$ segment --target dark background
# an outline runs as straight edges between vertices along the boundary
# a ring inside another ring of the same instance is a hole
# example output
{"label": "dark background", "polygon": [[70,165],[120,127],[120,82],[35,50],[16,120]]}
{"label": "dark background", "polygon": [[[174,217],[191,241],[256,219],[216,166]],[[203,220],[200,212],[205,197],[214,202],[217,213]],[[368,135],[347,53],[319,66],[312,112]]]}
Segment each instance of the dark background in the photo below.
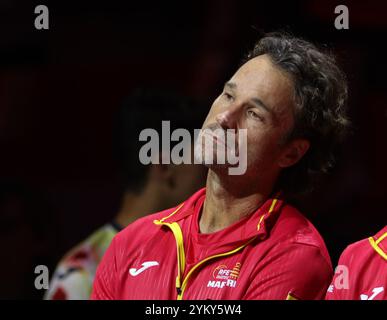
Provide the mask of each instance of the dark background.
{"label": "dark background", "polygon": [[[100,4],[96,2],[28,2],[7,0],[0,2],[0,184],[3,196],[0,203],[0,244],[3,248],[0,257],[0,298],[40,298],[43,292],[35,290],[33,284],[35,264],[46,264],[52,271],[60,256],[96,228],[112,218],[119,207],[120,191],[111,149],[112,117],[124,97],[135,87],[165,85],[207,101],[208,108],[225,82],[233,73],[247,50],[251,49],[261,32],[287,29],[297,35],[334,49],[349,80],[349,108],[355,131],[341,150],[336,168],[300,206],[323,235],[335,265],[341,252],[348,244],[376,233],[385,225],[386,177],[387,99],[386,82],[387,66],[385,44],[387,32],[387,3],[372,1],[337,2],[333,1],[240,1],[235,0],[197,1],[130,1],[126,4],[109,1]],[[34,29],[34,7],[45,3],[50,11],[50,30]],[[349,30],[336,30],[334,9],[340,3],[349,7]]]}

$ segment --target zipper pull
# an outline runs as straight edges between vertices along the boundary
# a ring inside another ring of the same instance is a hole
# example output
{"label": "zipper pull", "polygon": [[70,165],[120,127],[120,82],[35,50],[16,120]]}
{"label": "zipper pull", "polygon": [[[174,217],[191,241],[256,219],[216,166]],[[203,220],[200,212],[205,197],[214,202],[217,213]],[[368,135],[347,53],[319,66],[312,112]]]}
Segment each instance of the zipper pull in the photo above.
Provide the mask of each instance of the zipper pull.
{"label": "zipper pull", "polygon": [[177,294],[180,295],[181,293],[181,287],[180,278],[178,275],[176,278],[176,286]]}

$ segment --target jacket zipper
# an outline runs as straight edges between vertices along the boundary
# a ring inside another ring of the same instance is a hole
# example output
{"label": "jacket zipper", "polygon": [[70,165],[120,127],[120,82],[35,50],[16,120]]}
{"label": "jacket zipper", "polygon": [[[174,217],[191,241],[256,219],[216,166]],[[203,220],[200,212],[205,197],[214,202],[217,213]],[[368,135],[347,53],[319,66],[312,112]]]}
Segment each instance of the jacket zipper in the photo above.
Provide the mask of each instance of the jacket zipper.
{"label": "jacket zipper", "polygon": [[[202,260],[192,267],[192,268],[188,273],[185,278],[181,282],[181,275],[184,274],[185,266],[185,256],[183,238],[182,232],[180,227],[178,223],[174,222],[170,223],[164,222],[164,220],[175,214],[182,207],[183,203],[170,215],[160,220],[154,220],[155,225],[164,225],[170,228],[174,235],[176,242],[178,266],[178,273],[176,278],[176,282],[177,300],[182,300],[184,292],[187,286],[188,281],[192,274],[201,266],[208,261],[221,257],[228,256],[233,254],[241,250],[257,238],[257,236],[252,238],[242,245],[230,251],[210,256]],[[274,199],[267,214],[270,214],[274,209],[277,199]],[[257,230],[260,230],[261,223],[265,215],[264,213],[261,217],[257,226]]]}
{"label": "jacket zipper", "polygon": [[231,255],[241,250],[258,237],[256,236],[255,236],[244,244],[237,248],[227,252],[219,254],[214,255],[206,258],[199,262],[194,266],[192,268],[184,279],[182,283],[181,287],[176,287],[178,295],[177,296],[177,300],[181,300],[183,299],[183,295],[188,283],[188,281],[191,276],[195,271],[196,270],[205,263],[209,261],[217,258]]}

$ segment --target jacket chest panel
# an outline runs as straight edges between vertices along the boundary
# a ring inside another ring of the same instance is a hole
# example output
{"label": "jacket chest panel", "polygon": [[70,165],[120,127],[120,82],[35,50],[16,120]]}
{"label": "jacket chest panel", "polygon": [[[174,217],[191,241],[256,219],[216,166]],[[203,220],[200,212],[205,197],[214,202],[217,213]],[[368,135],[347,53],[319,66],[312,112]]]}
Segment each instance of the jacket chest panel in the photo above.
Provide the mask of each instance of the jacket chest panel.
{"label": "jacket chest panel", "polygon": [[[127,257],[123,273],[122,273],[120,282],[124,287],[122,289],[123,294],[122,299],[141,299],[145,300],[152,299],[175,299],[176,293],[175,283],[177,266],[175,242],[173,238],[169,237],[161,237],[157,244],[152,241],[149,243],[134,256]],[[160,240],[163,245],[160,249]]]}
{"label": "jacket chest panel", "polygon": [[202,265],[204,266],[198,268],[196,272],[192,274],[188,281],[183,295],[183,299],[199,299],[204,300],[208,299],[212,300],[219,299],[242,299],[248,287],[251,274],[252,266],[246,259],[246,255],[243,251],[227,257],[217,258]]}

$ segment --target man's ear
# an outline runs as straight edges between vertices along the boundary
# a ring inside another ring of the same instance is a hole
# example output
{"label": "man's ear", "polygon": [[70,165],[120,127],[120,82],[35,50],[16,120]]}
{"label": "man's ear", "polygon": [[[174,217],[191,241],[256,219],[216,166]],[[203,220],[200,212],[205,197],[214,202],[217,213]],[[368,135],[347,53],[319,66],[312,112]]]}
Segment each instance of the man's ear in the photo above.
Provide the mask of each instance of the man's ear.
{"label": "man's ear", "polygon": [[290,167],[291,166],[297,163],[305,154],[308,150],[310,146],[310,142],[308,140],[304,139],[294,139],[285,146],[281,156],[278,161],[278,165],[282,168]]}

